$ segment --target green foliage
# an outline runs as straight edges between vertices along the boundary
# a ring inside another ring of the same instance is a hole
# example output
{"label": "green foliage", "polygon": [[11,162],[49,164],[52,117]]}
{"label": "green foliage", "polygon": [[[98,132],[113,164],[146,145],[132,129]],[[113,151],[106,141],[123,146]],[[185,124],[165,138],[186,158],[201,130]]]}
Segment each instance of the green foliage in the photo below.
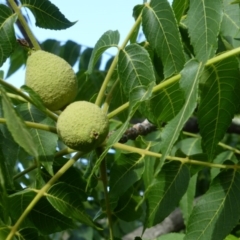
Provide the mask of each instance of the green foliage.
{"label": "green foliage", "polygon": [[[53,112],[47,109],[38,95],[30,87],[22,86],[19,90],[4,80],[3,70],[0,74],[0,239],[13,240],[39,240],[80,239],[86,240],[123,239],[137,228],[141,227],[142,234],[131,235],[131,239],[146,239],[147,232],[152,230],[174,211],[181,209],[185,229],[173,229],[174,234],[165,229],[165,234],[156,238],[160,240],[185,240],[200,239],[233,240],[239,238],[240,203],[239,126],[233,125],[233,118],[238,118],[240,107],[240,76],[239,72],[240,36],[240,18],[239,1],[225,0],[208,1],[204,0],[174,0],[171,6],[167,0],[143,1],[133,8],[134,25],[119,47],[120,32],[109,30],[98,39],[94,48],[83,48],[81,44],[68,39],[63,43],[55,39],[49,39],[39,44],[32,32],[21,8],[29,8],[33,14],[38,27],[57,30],[62,30],[72,26],[76,22],[70,22],[57,7],[49,1],[21,0],[18,7],[14,0],[9,0],[8,5],[0,4],[0,67],[9,58],[10,65],[5,77],[6,79],[26,64],[30,46],[50,52],[63,58],[75,69],[78,80],[78,94],[74,101],[82,100],[92,102],[100,106],[107,115],[110,123],[110,131],[106,140],[101,146],[86,154],[69,149],[58,137],[56,129],[56,122],[61,111]],[[14,27],[16,21],[25,31],[29,44],[25,44],[17,39]],[[102,56],[106,50],[115,46],[117,54],[111,57],[107,63],[103,63]],[[200,126],[193,130],[187,126],[196,118]],[[138,35],[141,33],[145,40],[140,43]],[[232,132],[227,132],[230,125]]]}

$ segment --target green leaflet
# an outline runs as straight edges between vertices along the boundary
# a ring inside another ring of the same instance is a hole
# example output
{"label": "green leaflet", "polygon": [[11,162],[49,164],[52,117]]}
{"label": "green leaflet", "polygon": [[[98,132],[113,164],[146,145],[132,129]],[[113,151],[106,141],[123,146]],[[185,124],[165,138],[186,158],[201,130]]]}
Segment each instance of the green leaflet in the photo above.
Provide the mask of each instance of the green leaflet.
{"label": "green leaflet", "polygon": [[131,154],[122,154],[118,157],[114,163],[114,164],[111,169],[109,185],[110,185],[110,194],[115,196],[113,197],[121,196],[122,192],[123,193],[137,181],[140,180],[144,170],[144,157],[138,154],[133,153]]}
{"label": "green leaflet", "polygon": [[71,22],[67,19],[65,17],[54,4],[47,0],[35,1],[37,0],[21,0],[22,4],[23,5],[20,6],[29,8],[35,17],[36,19],[36,26],[43,28],[57,30],[65,29],[70,27],[76,23],[77,22]]}
{"label": "green leaflet", "polygon": [[13,26],[17,18],[17,15],[12,13],[11,9],[5,5],[1,4],[0,5],[0,68],[6,60],[14,50],[16,43],[16,39],[14,30],[14,26]]}
{"label": "green leaflet", "polygon": [[7,126],[13,137],[16,142],[27,152],[31,155],[36,158],[39,156],[37,151],[37,147],[29,130],[24,122],[19,116],[16,112],[16,111],[6,93],[4,89],[1,86],[2,101],[4,116],[6,118],[7,122]]}
{"label": "green leaflet", "polygon": [[189,8],[189,0],[174,0],[172,4],[172,7],[175,14],[176,19],[178,23],[182,20],[181,19],[183,16],[187,8],[188,6]]}
{"label": "green leaflet", "polygon": [[[54,156],[56,149],[58,137],[57,134],[56,134],[46,131],[33,128],[29,130],[36,145],[39,156],[39,159],[38,159],[41,163],[47,170],[50,174],[53,174],[52,169],[52,164]],[[51,126],[55,126],[55,122],[53,120],[49,118],[35,107],[28,103],[24,103],[24,104],[19,105],[18,104],[17,109],[25,121],[29,121],[33,122],[40,123]]]}
{"label": "green leaflet", "polygon": [[152,182],[150,186],[146,189],[146,193],[144,198],[147,202],[147,213],[145,225],[145,229],[151,227],[159,223],[172,212],[177,205],[187,188],[190,179],[190,175],[187,166],[182,164],[179,162],[169,162],[164,165],[161,171]]}
{"label": "green leaflet", "polygon": [[187,14],[187,23],[192,45],[193,45],[196,58],[200,61],[206,61],[210,58],[214,56],[217,49],[217,37],[219,33],[221,23],[223,14],[222,0],[216,0],[212,1],[206,0],[190,0],[190,6],[189,10]]}
{"label": "green leaflet", "polygon": [[182,90],[179,85],[179,81],[169,85],[158,92],[153,94],[151,98],[142,106],[143,108],[142,113],[152,122],[158,125],[159,126],[161,126],[162,122],[167,122],[177,115],[177,114],[181,109],[184,103],[184,95]]}
{"label": "green leaflet", "polygon": [[185,123],[189,118],[192,114],[195,109],[197,103],[196,103],[198,95],[198,87],[199,79],[201,75],[203,68],[202,64],[197,61],[193,59],[188,62],[181,73],[180,86],[181,86],[185,96],[185,102],[182,108],[178,114],[165,126],[162,132],[162,149],[161,147],[162,155],[156,173],[157,174],[161,168],[161,167],[164,162],[166,157],[169,153],[171,151],[172,147],[177,139]]}
{"label": "green leaflet", "polygon": [[183,240],[190,240],[194,239],[203,240],[210,239],[215,240],[224,239],[238,222],[240,213],[240,203],[238,200],[240,197],[240,193],[239,189],[240,183],[240,173],[236,171],[232,170],[224,170],[214,179],[209,189],[205,195],[203,195],[194,208],[189,220],[189,223],[187,227],[187,232],[186,236]]}
{"label": "green leaflet", "polygon": [[81,196],[79,196],[80,192],[79,192],[72,188],[67,184],[63,183],[59,182],[61,183],[54,184],[48,191],[46,195],[47,199],[55,209],[65,216],[71,218],[75,219],[82,223],[86,224],[89,226],[97,228],[88,214],[85,212],[82,201]]}
{"label": "green leaflet", "polygon": [[184,66],[185,60],[184,54],[179,32],[174,14],[172,9],[169,4],[168,0],[152,0],[149,5],[147,3],[143,11],[142,20],[143,30],[146,37],[150,44],[156,51],[163,63],[164,69],[164,74],[165,78],[169,77],[172,75],[180,72]]}
{"label": "green leaflet", "polygon": [[117,47],[119,42],[120,36],[120,35],[118,31],[113,31],[109,30],[103,34],[97,42],[93,50],[89,63],[87,73],[90,74],[92,73],[94,66],[97,62],[102,53],[106,50],[111,47]]}
{"label": "green leaflet", "polygon": [[203,88],[201,92],[201,99],[198,112],[198,118],[200,131],[202,138],[202,144],[207,153],[210,160],[211,160],[215,157],[217,144],[222,139],[228,128],[231,123],[233,117],[236,112],[239,108],[240,99],[239,95],[240,89],[240,85],[239,80],[240,76],[238,68],[238,61],[234,58],[228,58],[224,60],[206,68],[204,76],[205,76]]}
{"label": "green leaflet", "polygon": [[121,85],[126,96],[129,96],[129,94],[132,90],[133,89],[138,86],[147,86],[152,83],[155,83],[155,77],[153,67],[148,52],[142,47],[136,44],[132,44],[128,46],[123,50],[121,50],[119,54],[118,67],[118,71]]}

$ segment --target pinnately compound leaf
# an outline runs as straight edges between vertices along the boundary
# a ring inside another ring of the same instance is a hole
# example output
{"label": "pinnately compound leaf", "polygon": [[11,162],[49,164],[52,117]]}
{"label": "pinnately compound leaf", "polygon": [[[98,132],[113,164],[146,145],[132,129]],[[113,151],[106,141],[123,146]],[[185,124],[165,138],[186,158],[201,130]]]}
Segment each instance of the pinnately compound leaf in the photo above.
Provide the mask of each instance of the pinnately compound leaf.
{"label": "pinnately compound leaf", "polygon": [[126,96],[129,96],[129,94],[132,90],[133,89],[138,86],[147,86],[152,83],[155,83],[155,77],[153,67],[148,52],[142,47],[136,44],[132,44],[128,46],[123,50],[121,50],[119,54],[118,67],[118,71],[121,85]]}
{"label": "pinnately compound leaf", "polygon": [[161,59],[163,63],[164,69],[164,74],[165,78],[169,77],[172,75],[180,72],[184,66],[185,60],[183,49],[177,24],[172,8],[167,0],[151,0],[150,4],[146,4],[143,10],[143,14],[142,19],[143,30],[149,43],[156,51],[158,55]]}
{"label": "pinnately compound leaf", "polygon": [[14,50],[16,43],[16,39],[14,29],[14,24],[17,18],[17,15],[12,13],[11,9],[6,6],[7,5],[0,4],[0,68],[6,60]]}
{"label": "pinnately compound leaf", "polygon": [[120,35],[118,31],[113,31],[109,30],[103,34],[97,42],[93,50],[89,63],[87,73],[90,74],[92,73],[94,66],[103,52],[107,50],[108,48],[113,47],[117,47],[118,43],[119,43]]}
{"label": "pinnately compound leaf", "polygon": [[209,239],[214,240],[224,239],[238,222],[240,214],[240,202],[237,200],[240,199],[240,193],[239,189],[240,183],[240,172],[230,169],[221,172],[213,181],[207,193],[201,197],[194,208],[189,220],[188,223],[186,236],[183,240],[190,240],[194,239],[203,240]]}
{"label": "pinnately compound leaf", "polygon": [[236,58],[229,58],[210,66],[206,68],[204,76],[206,76],[205,82],[201,94],[201,99],[198,112],[198,119],[199,123],[200,133],[202,137],[202,144],[206,151],[210,160],[213,160],[215,156],[217,144],[221,141],[228,128],[231,123],[233,117],[239,107],[240,101],[239,94],[240,90],[238,62]]}
{"label": "pinnately compound leaf", "polygon": [[22,7],[26,7],[30,9],[36,19],[36,26],[47,29],[59,30],[68,28],[75,24],[77,22],[71,22],[67,19],[65,17],[60,11],[57,7],[48,0],[43,0],[39,1],[33,0],[21,0],[22,4]]}
{"label": "pinnately compound leaf", "polygon": [[206,61],[210,58],[214,56],[217,49],[217,37],[219,33],[221,23],[223,14],[222,13],[222,0],[216,0],[212,1],[206,0],[190,0],[190,7],[187,16],[187,23],[189,31],[191,42],[193,46],[196,57],[199,61]]}

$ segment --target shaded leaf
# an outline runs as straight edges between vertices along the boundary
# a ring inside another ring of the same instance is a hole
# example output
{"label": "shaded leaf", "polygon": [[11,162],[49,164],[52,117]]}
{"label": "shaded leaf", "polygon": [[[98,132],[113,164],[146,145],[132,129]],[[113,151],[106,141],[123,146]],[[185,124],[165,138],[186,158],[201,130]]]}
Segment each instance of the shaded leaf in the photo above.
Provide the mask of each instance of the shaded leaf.
{"label": "shaded leaf", "polygon": [[189,218],[192,212],[194,204],[194,199],[196,192],[197,174],[196,174],[192,176],[189,182],[188,188],[186,192],[183,196],[180,202],[180,207],[182,212],[185,225],[187,225],[189,220]]}
{"label": "shaded leaf", "polygon": [[181,44],[180,36],[175,17],[174,16],[172,8],[170,6],[167,0],[158,1],[160,0],[151,0],[150,5],[146,4],[143,10],[142,20],[143,30],[145,34],[147,39],[152,47],[156,50],[157,54],[160,56],[163,63],[164,69],[164,74],[165,78],[169,77],[174,74],[179,73],[184,66],[185,60],[182,43]]}
{"label": "shaded leaf", "polygon": [[192,114],[195,109],[198,95],[198,84],[203,68],[202,64],[193,59],[188,62],[181,73],[180,85],[184,91],[185,99],[185,103],[180,111],[164,128],[162,132],[162,143],[163,143],[161,148],[162,154],[159,165],[156,171],[157,174],[161,167],[164,162],[166,157],[171,150],[173,145],[177,139],[185,123],[189,118]]}
{"label": "shaded leaf", "polygon": [[[52,169],[52,165],[54,157],[54,155],[56,151],[57,142],[58,138],[57,134],[50,132],[38,129],[33,128],[29,130],[31,134],[34,142],[35,142],[39,156],[38,160],[40,161],[43,166],[47,169],[49,173],[53,173]],[[55,126],[55,122],[40,111],[35,107],[29,103],[25,103],[17,106],[17,109],[25,121],[27,121],[39,123],[44,124],[50,126]]]}
{"label": "shaded leaf", "polygon": [[230,170],[223,171],[214,179],[207,193],[203,195],[194,208],[192,213],[190,217],[186,235],[185,240],[199,239],[200,240],[210,239],[215,240],[224,239],[238,222],[240,214],[240,203],[238,200],[240,197],[240,193],[239,189],[240,183],[240,173],[236,171],[228,169]]}
{"label": "shaded leaf", "polygon": [[48,191],[46,196],[48,201],[50,202],[52,206],[65,216],[72,218],[79,221],[80,222],[92,227],[96,227],[89,215],[85,212],[82,202],[82,200],[80,196],[78,196],[79,193],[73,189],[68,185],[64,183],[57,183],[52,186]]}
{"label": "shaded leaf", "polygon": [[224,60],[206,68],[206,74],[204,74],[205,78],[204,86],[201,92],[201,99],[198,112],[198,119],[199,123],[200,133],[202,137],[202,144],[207,153],[210,160],[212,160],[216,153],[216,148],[218,143],[224,136],[231,122],[234,115],[239,108],[240,97],[239,96],[240,89],[238,63],[235,58],[228,58]]}
{"label": "shaded leaf", "polygon": [[187,189],[190,178],[189,170],[186,166],[178,162],[169,162],[164,165],[160,173],[153,180],[151,184],[147,189],[144,197],[147,202],[147,214],[146,218],[145,227],[149,228],[159,223],[172,212],[177,205],[183,195]]}
{"label": "shaded leaf", "polygon": [[44,41],[41,44],[41,46],[42,50],[52,53],[56,55],[59,55],[60,49],[60,45],[61,45],[60,41],[58,41],[54,39],[48,39]]}
{"label": "shaded leaf", "polygon": [[118,31],[113,31],[109,30],[103,34],[97,42],[94,48],[89,62],[88,67],[87,73],[90,74],[92,73],[94,66],[104,51],[111,47],[118,47],[119,39],[120,39],[120,35]]}
{"label": "shaded leaf", "polygon": [[138,154],[133,153],[131,154],[123,154],[119,155],[117,159],[115,161],[111,169],[110,175],[110,179],[109,183],[110,187],[110,195],[114,196],[115,197],[120,196],[130,187],[137,181],[140,179],[143,173],[144,169],[144,165],[143,161],[145,157]]}
{"label": "shaded leaf", "polygon": [[175,14],[176,19],[178,23],[182,20],[181,19],[183,16],[185,12],[189,6],[189,0],[173,0],[172,7]]}
{"label": "shaded leaf", "polygon": [[1,4],[0,5],[0,68],[6,60],[14,50],[16,43],[16,39],[14,29],[14,24],[17,18],[17,15],[12,13],[11,9],[5,5]]}
{"label": "shaded leaf", "polygon": [[[75,226],[70,218],[68,218],[62,215],[52,207],[45,197],[42,197],[37,203],[24,221],[21,226],[24,227],[30,227],[37,228],[40,233],[45,234],[50,234],[56,232],[62,231],[66,229],[72,228]],[[28,207],[30,203],[36,195],[36,193],[30,189],[27,189],[20,192],[13,194],[9,198],[11,209],[11,217],[16,221],[20,217],[24,210]]]}
{"label": "shaded leaf", "polygon": [[59,30],[68,28],[75,24],[77,22],[71,22],[67,19],[65,17],[60,11],[57,7],[48,0],[34,1],[36,0],[21,0],[22,4],[23,5],[20,6],[29,8],[35,17],[36,19],[36,26],[43,28],[50,29]]}
{"label": "shaded leaf", "polygon": [[69,64],[73,67],[79,58],[81,47],[82,46],[73,41],[69,40],[65,43],[65,44],[61,46],[59,56],[66,60]]}
{"label": "shaded leaf", "polygon": [[[92,55],[93,49],[94,48],[87,48],[81,53],[80,57],[79,66],[79,70],[87,70],[88,68],[89,63]],[[94,69],[99,69],[101,61],[101,56],[98,60],[98,61],[95,65]]]}
{"label": "shaded leaf", "polygon": [[135,220],[139,220],[141,217],[143,213],[143,212],[142,208],[140,208],[136,209],[136,207],[141,198],[140,196],[134,196],[133,192],[133,188],[131,187],[130,189],[121,196],[120,197],[117,205],[115,209],[114,210],[114,215],[115,215],[120,219],[127,222],[131,222]]}
{"label": "shaded leaf", "polygon": [[13,137],[16,142],[27,152],[31,155],[35,157],[38,157],[37,148],[29,130],[23,120],[19,117],[10,100],[6,94],[4,89],[1,86],[2,103],[3,107],[4,115],[7,121],[7,126]]}
{"label": "shaded leaf", "polygon": [[125,49],[120,51],[119,55],[118,66],[118,71],[120,80],[124,93],[128,96],[132,89],[133,89],[137,86],[147,86],[152,83],[155,83],[155,79],[153,67],[148,53],[144,48],[136,44],[130,44],[132,45],[128,45]]}
{"label": "shaded leaf", "polygon": [[19,69],[26,64],[26,62],[28,54],[26,50],[18,44],[17,44],[15,48],[13,53],[11,54],[10,59],[10,64],[9,68],[7,72],[6,78],[10,77],[13,74]]}
{"label": "shaded leaf", "polygon": [[190,7],[187,16],[187,23],[190,37],[192,45],[193,45],[196,58],[200,61],[206,61],[210,58],[214,56],[217,49],[217,43],[218,41],[217,36],[218,36],[222,19],[222,0],[209,1],[207,0],[191,0],[190,3]]}

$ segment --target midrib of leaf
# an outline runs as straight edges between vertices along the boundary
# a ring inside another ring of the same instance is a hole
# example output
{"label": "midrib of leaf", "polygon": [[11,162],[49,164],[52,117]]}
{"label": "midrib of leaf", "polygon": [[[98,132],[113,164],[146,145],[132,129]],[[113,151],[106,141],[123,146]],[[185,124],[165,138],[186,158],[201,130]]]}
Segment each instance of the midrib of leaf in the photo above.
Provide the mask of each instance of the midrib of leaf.
{"label": "midrib of leaf", "polygon": [[184,105],[182,109],[177,115],[175,118],[179,118],[177,117],[180,116],[176,127],[173,133],[170,141],[167,145],[167,146],[166,150],[163,151],[162,156],[160,160],[160,164],[157,169],[156,172],[157,175],[159,171],[160,170],[163,163],[164,162],[167,155],[171,149],[173,145],[176,140],[177,136],[178,136],[180,131],[181,131],[182,127],[186,120],[185,114],[187,111],[189,107],[189,104],[192,99],[193,92],[196,88],[198,84],[199,74],[202,70],[202,63],[200,63],[196,73],[195,76],[190,92],[189,92]]}
{"label": "midrib of leaf", "polygon": [[151,5],[146,5],[153,13],[156,19],[159,24],[159,25],[162,30],[164,37],[165,41],[167,44],[169,53],[170,53],[171,58],[174,65],[175,72],[177,73],[178,71],[178,69],[175,63],[175,59],[173,58],[172,54],[167,38],[163,27],[156,14],[155,15],[155,11],[149,6]]}
{"label": "midrib of leaf", "polygon": [[[216,126],[218,126],[218,123],[220,119],[219,115],[220,117],[220,107],[218,107],[217,113],[218,111],[216,118]],[[218,78],[220,78],[217,71],[216,72],[216,67],[214,66],[215,73],[216,73],[217,77],[218,89],[220,89],[220,85],[221,85],[219,81],[220,79]],[[218,102],[217,106],[220,106],[221,95],[221,91],[217,90],[219,91],[218,97],[219,96],[218,98]],[[217,128],[215,128],[214,131],[214,138],[212,139],[215,139],[217,134],[216,135],[217,131]],[[211,149],[211,153],[213,153],[214,149],[214,145],[212,143]]]}
{"label": "midrib of leaf", "polygon": [[165,94],[166,96],[169,100],[170,105],[173,113],[175,114],[173,115],[176,115],[173,103],[171,97],[168,93],[166,89],[167,88],[163,88],[162,90]]}

